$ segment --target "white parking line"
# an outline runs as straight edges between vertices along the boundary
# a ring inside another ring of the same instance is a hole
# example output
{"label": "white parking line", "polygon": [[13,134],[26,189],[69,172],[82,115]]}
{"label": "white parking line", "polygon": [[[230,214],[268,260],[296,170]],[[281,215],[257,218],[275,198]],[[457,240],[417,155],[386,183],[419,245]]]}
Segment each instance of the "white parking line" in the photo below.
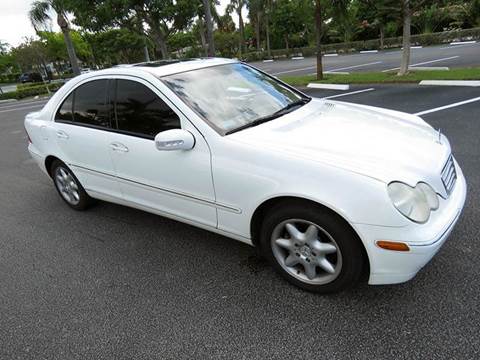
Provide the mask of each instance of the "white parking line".
{"label": "white parking line", "polygon": [[374,53],[378,53],[378,50],[366,50],[364,51],[360,51],[360,54],[365,54]]}
{"label": "white parking line", "polygon": [[364,89],[351,92],[335,95],[330,96],[326,97],[321,98],[323,99],[329,99],[339,97],[361,93],[375,90],[375,88],[366,88],[368,89]]}
{"label": "white parking line", "polygon": [[[461,57],[457,55],[458,56],[453,56],[445,58],[437,59],[429,61],[413,64],[410,65],[410,67],[416,67],[414,66],[424,65],[437,62],[449,60]],[[398,70],[401,68],[397,67],[395,68],[384,70],[381,72],[387,72],[391,71]]]}
{"label": "white parking line", "polygon": [[316,69],[316,66],[310,66],[310,67],[295,69],[283,71],[278,72],[274,73],[272,73],[272,75],[276,75],[288,73],[301,71],[305,70]]}
{"label": "white parking line", "polygon": [[480,97],[475,97],[477,98],[474,98],[455,103],[427,110],[426,110],[413,114],[418,116],[435,112],[443,110],[450,108],[455,107],[474,102],[479,101],[480,101]]}
{"label": "white parking line", "polygon": [[33,108],[41,108],[45,105],[43,104],[39,104],[35,105],[27,106],[14,108],[12,109],[0,110],[0,113],[3,113],[12,111],[23,110]]}
{"label": "white parking line", "polygon": [[[378,62],[374,62],[363,64],[355,65],[342,68],[330,69],[324,71],[327,73],[333,73],[337,71],[352,69],[362,67],[378,64],[382,63],[382,61],[376,61]],[[310,74],[308,75],[313,75],[317,73],[312,73],[314,74]]]}
{"label": "white parking line", "polygon": [[16,101],[7,103],[4,105],[0,105],[0,110],[5,109],[19,107],[21,107],[25,105],[28,105],[40,103],[44,103],[48,102],[49,99],[45,99],[47,100],[28,101],[22,101],[18,102]]}

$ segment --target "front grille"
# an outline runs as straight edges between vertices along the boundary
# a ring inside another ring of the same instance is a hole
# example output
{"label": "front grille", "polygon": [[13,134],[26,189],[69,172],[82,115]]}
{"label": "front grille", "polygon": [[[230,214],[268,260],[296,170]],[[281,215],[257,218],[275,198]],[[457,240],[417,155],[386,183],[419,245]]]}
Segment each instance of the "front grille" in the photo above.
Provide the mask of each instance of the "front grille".
{"label": "front grille", "polygon": [[450,155],[445,164],[442,170],[441,174],[441,178],[446,191],[449,196],[454,187],[457,178],[455,166],[454,162],[453,157],[454,156]]}

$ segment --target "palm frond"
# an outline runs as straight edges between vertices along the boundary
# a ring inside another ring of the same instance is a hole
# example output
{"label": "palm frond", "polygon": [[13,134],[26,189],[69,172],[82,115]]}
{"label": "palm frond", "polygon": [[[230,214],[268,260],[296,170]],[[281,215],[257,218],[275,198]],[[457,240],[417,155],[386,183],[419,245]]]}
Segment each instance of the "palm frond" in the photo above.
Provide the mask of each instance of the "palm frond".
{"label": "palm frond", "polygon": [[31,23],[36,30],[40,28],[48,28],[51,23],[51,18],[49,13],[51,9],[51,3],[48,1],[42,0],[34,1],[28,15]]}

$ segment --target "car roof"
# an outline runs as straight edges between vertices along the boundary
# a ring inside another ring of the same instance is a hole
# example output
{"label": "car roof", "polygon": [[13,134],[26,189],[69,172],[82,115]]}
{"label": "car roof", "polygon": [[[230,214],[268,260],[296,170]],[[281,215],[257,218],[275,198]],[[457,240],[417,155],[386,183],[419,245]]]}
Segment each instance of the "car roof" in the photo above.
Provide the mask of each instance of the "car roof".
{"label": "car roof", "polygon": [[199,59],[175,60],[164,60],[131,64],[118,65],[109,69],[101,70],[104,72],[108,71],[110,73],[123,73],[125,69],[137,71],[147,72],[159,77],[204,68],[214,66],[234,63],[238,62],[238,60],[222,58],[197,58]]}

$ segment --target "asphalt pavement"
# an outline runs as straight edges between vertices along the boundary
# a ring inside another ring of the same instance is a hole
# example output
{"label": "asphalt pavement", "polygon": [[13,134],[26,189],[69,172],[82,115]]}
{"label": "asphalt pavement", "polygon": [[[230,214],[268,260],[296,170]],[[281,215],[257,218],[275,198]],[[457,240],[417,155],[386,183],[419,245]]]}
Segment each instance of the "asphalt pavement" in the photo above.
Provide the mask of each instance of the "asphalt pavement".
{"label": "asphalt pavement", "polygon": [[[43,175],[27,154],[23,118],[26,113],[41,108],[44,100],[0,103],[0,359],[303,359],[478,359],[480,355],[480,268],[479,231],[480,213],[480,100],[423,115],[425,120],[448,136],[455,155],[467,178],[468,196],[464,212],[450,238],[432,261],[410,283],[388,286],[369,286],[365,284],[336,295],[322,296],[301,291],[285,282],[246,245],[178,222],[129,208],[102,202],[87,212],[74,212],[61,201],[49,179]],[[416,113],[480,97],[480,88],[419,86],[415,85],[359,86],[345,92],[318,90],[304,90],[317,97],[334,96],[338,100],[374,105]]]}
{"label": "asphalt pavement", "polygon": [[[414,67],[445,67],[452,68],[480,66],[480,42],[471,44],[455,45],[454,46],[446,44],[442,45],[411,49],[411,56],[410,65]],[[394,49],[392,50],[386,50],[375,53],[357,53],[334,56],[323,56],[324,71],[337,72],[396,71],[400,65],[402,53],[401,49]],[[271,74],[278,76],[289,76],[315,74],[316,69],[316,58],[311,57],[298,60],[286,59],[269,62],[252,62],[251,64]]]}

